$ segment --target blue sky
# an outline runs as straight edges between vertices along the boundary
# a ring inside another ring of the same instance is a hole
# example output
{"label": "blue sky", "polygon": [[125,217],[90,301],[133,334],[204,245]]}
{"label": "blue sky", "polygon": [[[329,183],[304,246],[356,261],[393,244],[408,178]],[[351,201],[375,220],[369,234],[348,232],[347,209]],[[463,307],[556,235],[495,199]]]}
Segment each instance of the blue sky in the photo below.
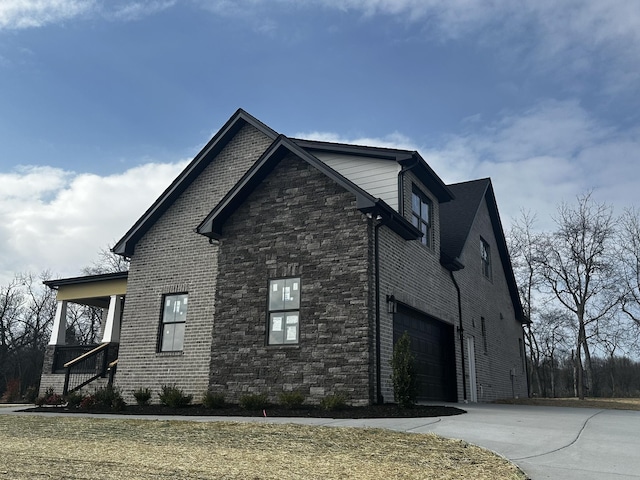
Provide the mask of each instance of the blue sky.
{"label": "blue sky", "polygon": [[0,281],[18,272],[50,269],[56,275],[73,275],[96,258],[97,251],[118,239],[239,106],[285,135],[417,149],[447,183],[491,176],[505,227],[523,209],[537,213],[541,227],[549,226],[555,206],[593,188],[596,200],[610,202],[618,210],[637,203],[640,171],[640,3],[623,0],[534,0],[485,2],[417,0],[222,0],[150,0],[146,1],[48,0],[2,0],[0,7]]}

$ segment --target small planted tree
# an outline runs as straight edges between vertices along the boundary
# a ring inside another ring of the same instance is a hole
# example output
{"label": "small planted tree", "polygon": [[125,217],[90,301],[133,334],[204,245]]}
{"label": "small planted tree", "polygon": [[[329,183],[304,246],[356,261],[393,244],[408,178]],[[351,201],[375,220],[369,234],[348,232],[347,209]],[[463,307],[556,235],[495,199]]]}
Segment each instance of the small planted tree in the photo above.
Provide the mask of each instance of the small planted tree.
{"label": "small planted tree", "polygon": [[394,345],[392,360],[392,378],[395,401],[402,408],[410,408],[414,406],[416,402],[417,390],[417,384],[414,361],[414,357],[411,351],[409,334],[405,331]]}

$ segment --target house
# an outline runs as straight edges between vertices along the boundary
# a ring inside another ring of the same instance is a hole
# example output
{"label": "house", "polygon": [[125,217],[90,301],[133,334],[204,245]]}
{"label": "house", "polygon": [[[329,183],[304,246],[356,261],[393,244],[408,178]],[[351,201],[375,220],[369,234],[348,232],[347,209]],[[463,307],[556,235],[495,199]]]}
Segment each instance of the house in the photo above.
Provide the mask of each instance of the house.
{"label": "house", "polygon": [[[47,285],[58,290],[58,311],[45,361],[41,387],[70,390],[95,381],[113,381],[129,402],[134,389],[172,384],[199,398],[205,390],[221,393],[232,403],[247,393],[266,393],[274,402],[282,391],[301,391],[312,404],[333,393],[345,394],[353,405],[393,401],[390,361],[395,340],[406,331],[410,336],[418,373],[419,401],[485,401],[528,394],[523,342],[523,313],[490,179],[446,185],[416,151],[294,139],[281,135],[243,110],[238,110],[157,200],[115,245],[112,251],[131,259],[129,272],[49,281]],[[99,345],[72,348],[64,345],[66,302],[91,304],[104,307],[104,335]]]}

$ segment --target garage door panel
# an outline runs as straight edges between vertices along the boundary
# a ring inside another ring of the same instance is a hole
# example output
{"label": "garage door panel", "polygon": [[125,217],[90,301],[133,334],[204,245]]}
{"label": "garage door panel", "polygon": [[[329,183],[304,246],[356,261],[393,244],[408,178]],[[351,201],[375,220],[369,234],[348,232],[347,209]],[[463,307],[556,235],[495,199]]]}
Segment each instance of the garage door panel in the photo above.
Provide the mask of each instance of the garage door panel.
{"label": "garage door panel", "polygon": [[394,316],[394,343],[406,330],[409,334],[411,339],[411,348],[415,358],[416,374],[418,382],[418,399],[433,401],[456,401],[456,395],[455,358],[453,338],[453,326],[408,308],[399,306],[398,311]]}

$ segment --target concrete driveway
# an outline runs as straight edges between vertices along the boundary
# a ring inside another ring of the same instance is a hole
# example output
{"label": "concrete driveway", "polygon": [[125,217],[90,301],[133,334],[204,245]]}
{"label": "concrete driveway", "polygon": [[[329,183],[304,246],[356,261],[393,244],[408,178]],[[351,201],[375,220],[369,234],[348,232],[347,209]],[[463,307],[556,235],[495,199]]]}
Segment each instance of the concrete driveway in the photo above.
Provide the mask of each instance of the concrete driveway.
{"label": "concrete driveway", "polygon": [[553,407],[515,406],[509,405],[475,405],[466,407],[468,414],[455,417],[442,418],[439,422],[412,430],[418,432],[433,432],[442,436],[463,439],[471,443],[488,448],[504,456],[518,465],[534,480],[549,479],[581,480],[602,479],[640,479],[640,412],[630,411]]}
{"label": "concrete driveway", "polygon": [[[321,425],[377,427],[416,433],[434,433],[444,437],[461,439],[494,451],[514,462],[533,480],[553,479],[572,480],[607,480],[640,479],[640,412],[630,411],[577,408],[475,404],[471,405],[454,405],[466,409],[468,414],[449,417],[412,419],[326,420],[317,419],[304,422]],[[284,419],[270,419],[282,423]]]}
{"label": "concrete driveway", "polygon": [[[194,417],[171,417],[171,419],[195,421],[241,421],[308,424],[312,425],[385,428],[400,431],[418,433],[433,433],[450,438],[457,438],[493,450],[517,464],[533,480],[553,479],[574,480],[607,480],[640,479],[640,412],[573,408],[475,404],[471,405],[454,405],[466,409],[468,414],[449,417],[431,418],[336,420],[328,419],[300,418]],[[112,418],[161,418],[167,421],[168,417],[140,417],[116,415],[101,415]],[[17,408],[0,408],[0,414],[17,414]]]}

